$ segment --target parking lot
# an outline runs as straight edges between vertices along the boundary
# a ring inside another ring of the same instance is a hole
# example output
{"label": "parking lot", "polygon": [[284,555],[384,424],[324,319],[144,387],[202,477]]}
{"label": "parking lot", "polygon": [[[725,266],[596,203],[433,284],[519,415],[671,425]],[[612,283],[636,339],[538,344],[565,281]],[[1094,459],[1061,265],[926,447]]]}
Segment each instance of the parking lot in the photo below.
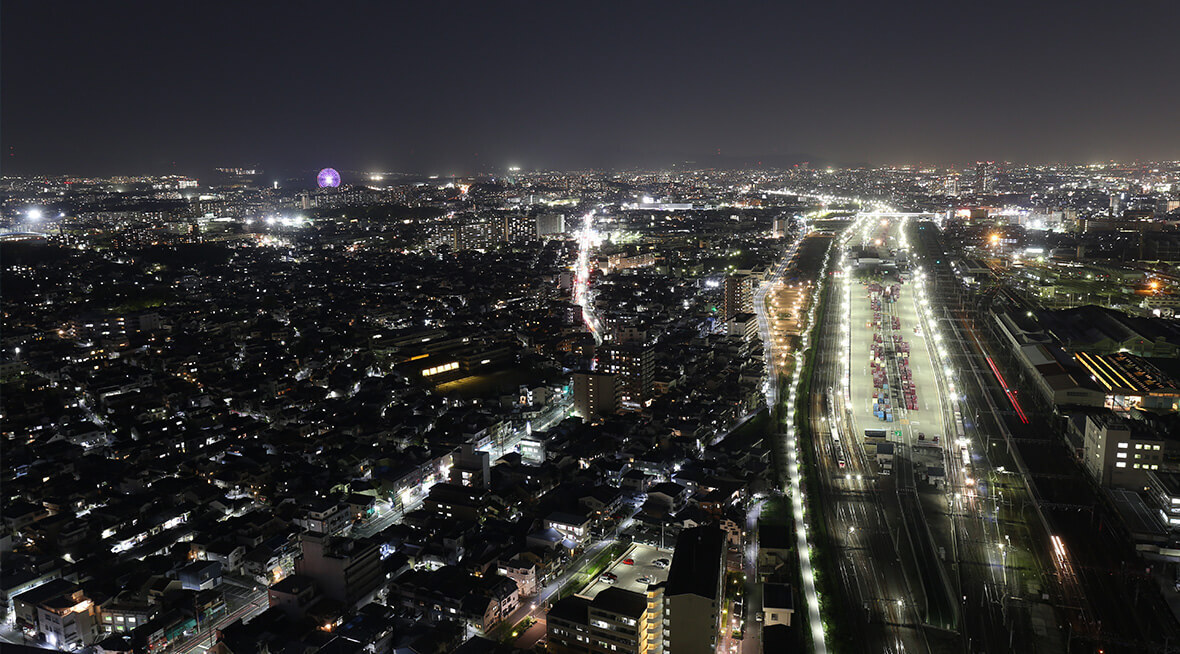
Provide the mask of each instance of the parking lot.
{"label": "parking lot", "polygon": [[[611,584],[602,580],[601,575],[576,594],[592,599],[603,590],[612,586],[639,593],[645,593],[648,585],[659,583],[667,579],[668,568],[661,568],[653,563],[658,559],[665,559],[670,562],[672,555],[671,550],[662,550],[642,544],[633,544],[621,557],[608,566],[604,572],[616,575],[617,579]],[[624,563],[631,559],[631,564]]]}

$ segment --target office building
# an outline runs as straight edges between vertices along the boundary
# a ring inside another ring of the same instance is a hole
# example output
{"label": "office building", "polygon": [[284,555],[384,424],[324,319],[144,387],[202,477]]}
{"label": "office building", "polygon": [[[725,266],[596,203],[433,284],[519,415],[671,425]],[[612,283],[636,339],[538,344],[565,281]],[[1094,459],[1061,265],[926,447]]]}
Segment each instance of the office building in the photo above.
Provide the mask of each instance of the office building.
{"label": "office building", "polygon": [[1168,529],[1174,532],[1180,531],[1180,475],[1159,470],[1149,470],[1145,487],[1147,497],[1151,505],[1156,511],[1161,522],[1165,524]]}
{"label": "office building", "polygon": [[1084,465],[1101,486],[1140,489],[1146,486],[1148,471],[1158,471],[1165,452],[1165,441],[1128,420],[1117,417],[1113,412],[1087,415],[1084,438]]}
{"label": "office building", "polygon": [[978,161],[975,167],[975,189],[976,193],[992,193],[995,189],[995,175],[996,167],[994,162],[990,161]]}
{"label": "office building", "polygon": [[520,442],[520,454],[524,463],[532,465],[539,465],[545,462],[547,454],[545,440],[536,434],[522,438]]}
{"label": "office building", "polygon": [[949,196],[958,196],[960,189],[960,178],[958,174],[952,174],[947,176],[944,182],[944,193]]}

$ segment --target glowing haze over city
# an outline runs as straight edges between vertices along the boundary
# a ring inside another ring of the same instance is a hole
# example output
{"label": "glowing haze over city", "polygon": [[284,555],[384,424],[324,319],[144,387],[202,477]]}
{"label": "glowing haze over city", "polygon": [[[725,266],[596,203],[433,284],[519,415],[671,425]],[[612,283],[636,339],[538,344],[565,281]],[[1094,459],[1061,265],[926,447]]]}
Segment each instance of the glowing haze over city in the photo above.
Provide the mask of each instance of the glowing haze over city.
{"label": "glowing haze over city", "polygon": [[0,298],[0,650],[138,654],[342,653],[929,654],[1168,652],[1180,646],[1180,102],[1175,33],[1180,5],[1156,0],[1127,3],[474,3],[151,3],[9,2],[0,6]]}

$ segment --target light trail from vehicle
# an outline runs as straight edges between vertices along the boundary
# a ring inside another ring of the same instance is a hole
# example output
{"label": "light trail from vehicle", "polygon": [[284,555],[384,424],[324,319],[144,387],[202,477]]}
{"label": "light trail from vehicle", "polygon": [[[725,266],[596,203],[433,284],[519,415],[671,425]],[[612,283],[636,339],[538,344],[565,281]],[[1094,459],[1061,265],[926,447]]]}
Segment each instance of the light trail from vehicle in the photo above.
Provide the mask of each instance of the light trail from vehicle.
{"label": "light trail from vehicle", "polygon": [[986,360],[994,375],[997,379],[1002,389],[1017,413],[1017,415],[1023,424],[1030,424],[1027,417],[1015,396],[1015,392],[1009,386],[990,356],[987,356]]}
{"label": "light trail from vehicle", "polygon": [[590,295],[590,254],[597,236],[593,228],[594,210],[588,212],[583,216],[582,225],[578,232],[579,251],[575,270],[574,289],[574,302],[582,308],[583,319],[587,327],[595,339],[596,344],[601,344],[603,340],[601,323],[595,312],[593,301]]}

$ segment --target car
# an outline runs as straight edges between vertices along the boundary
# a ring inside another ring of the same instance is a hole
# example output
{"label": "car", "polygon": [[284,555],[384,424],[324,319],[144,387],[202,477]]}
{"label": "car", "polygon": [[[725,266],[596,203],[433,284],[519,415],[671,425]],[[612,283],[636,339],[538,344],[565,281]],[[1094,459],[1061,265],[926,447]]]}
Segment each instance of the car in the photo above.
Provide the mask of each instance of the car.
{"label": "car", "polygon": [[758,622],[762,622],[764,618],[764,612],[760,611],[756,613],[755,620]]}
{"label": "car", "polygon": [[923,432],[919,432],[918,435],[918,440],[920,441],[924,441],[925,439],[925,435]]}
{"label": "car", "polygon": [[625,565],[634,565],[634,560],[631,558],[627,558],[621,562]]}
{"label": "car", "polygon": [[638,578],[637,582],[641,584],[651,584],[653,581],[653,577],[644,575]]}
{"label": "car", "polygon": [[610,573],[604,573],[600,576],[599,580],[604,583],[609,584],[613,584],[617,579],[617,575]]}
{"label": "car", "polygon": [[658,558],[651,563],[658,568],[666,568],[670,566],[670,561],[666,558]]}

